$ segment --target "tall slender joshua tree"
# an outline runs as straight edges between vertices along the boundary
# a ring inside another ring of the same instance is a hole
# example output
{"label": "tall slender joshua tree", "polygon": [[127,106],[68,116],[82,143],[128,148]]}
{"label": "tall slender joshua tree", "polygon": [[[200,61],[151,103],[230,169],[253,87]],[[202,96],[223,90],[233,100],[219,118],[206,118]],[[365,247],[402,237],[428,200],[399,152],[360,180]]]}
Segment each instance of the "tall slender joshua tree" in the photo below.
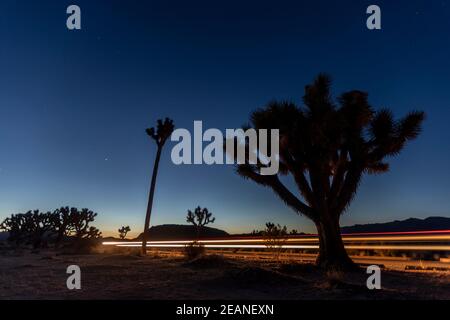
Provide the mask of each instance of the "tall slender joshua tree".
{"label": "tall slender joshua tree", "polygon": [[152,209],[154,195],[156,183],[158,168],[163,147],[167,140],[173,132],[174,128],[173,120],[166,117],[164,121],[160,119],[157,122],[156,131],[154,127],[146,129],[146,133],[156,142],[157,146],[157,151],[155,160],[153,170],[149,195],[145,221],[144,228],[142,246],[142,254],[145,255],[147,246],[148,234]]}
{"label": "tall slender joshua tree", "polygon": [[[369,104],[366,93],[356,90],[342,94],[336,102],[332,99],[330,91],[331,81],[327,75],[319,75],[313,84],[305,87],[304,108],[289,102],[272,102],[265,108],[257,110],[251,114],[251,126],[257,129],[279,129],[280,142],[279,149],[279,173],[274,175],[261,175],[259,169],[264,165],[261,160],[256,164],[242,164],[237,166],[237,172],[242,176],[259,184],[270,188],[290,207],[298,214],[302,214],[314,222],[318,231],[320,248],[317,263],[321,267],[328,269],[348,270],[354,268],[354,264],[347,254],[341,237],[339,219],[349,206],[356,193],[358,187],[364,174],[374,174],[386,172],[390,168],[386,158],[399,154],[407,142],[414,139],[419,135],[424,117],[424,112],[415,111],[400,120],[394,120],[391,110],[383,109],[375,112]],[[292,175],[298,191],[288,189],[280,180],[279,175]]]}

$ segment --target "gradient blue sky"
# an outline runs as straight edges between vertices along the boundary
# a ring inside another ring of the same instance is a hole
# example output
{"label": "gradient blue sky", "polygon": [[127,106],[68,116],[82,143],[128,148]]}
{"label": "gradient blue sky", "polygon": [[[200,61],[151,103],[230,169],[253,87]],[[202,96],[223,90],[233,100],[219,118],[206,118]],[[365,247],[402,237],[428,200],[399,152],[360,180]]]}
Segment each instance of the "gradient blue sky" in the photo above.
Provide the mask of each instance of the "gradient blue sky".
{"label": "gradient blue sky", "polygon": [[[423,134],[392,162],[391,173],[366,177],[352,206],[342,219],[342,224],[377,222],[410,217],[450,216],[450,127],[450,3],[446,1],[192,1],[80,1],[41,1],[1,0],[0,7],[0,219],[10,214],[37,208],[48,210],[64,205],[90,208],[99,213],[97,224],[106,235],[125,223],[138,233],[143,223],[155,147],[143,131],[158,118],[168,116],[174,119],[177,126],[191,129],[194,120],[203,120],[204,126],[222,129],[239,127],[246,122],[251,111],[273,99],[301,100],[304,86],[322,71],[333,75],[335,94],[352,89],[368,90],[373,107],[390,107],[398,117],[413,109],[425,110],[428,116]],[[208,207],[217,217],[215,226],[231,232],[243,232],[262,227],[266,221],[274,221],[304,231],[315,231],[308,219],[296,215],[269,190],[238,177],[231,166],[175,166],[169,161],[172,144],[168,143],[160,168],[152,224],[184,223],[185,211],[198,205]],[[367,6],[376,3],[382,8],[382,31],[368,31],[365,24]],[[66,6],[77,3],[82,9],[82,31],[66,30]]]}

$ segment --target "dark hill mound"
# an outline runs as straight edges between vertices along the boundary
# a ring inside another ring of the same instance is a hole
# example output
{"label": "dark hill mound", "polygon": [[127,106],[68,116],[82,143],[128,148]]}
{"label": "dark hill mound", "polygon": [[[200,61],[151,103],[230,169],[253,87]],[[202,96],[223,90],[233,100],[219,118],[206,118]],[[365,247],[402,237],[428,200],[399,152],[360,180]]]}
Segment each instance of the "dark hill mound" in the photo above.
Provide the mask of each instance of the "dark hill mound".
{"label": "dark hill mound", "polygon": [[[197,235],[196,227],[189,225],[185,225],[165,224],[151,227],[149,231],[151,241],[152,240],[185,240],[196,239]],[[230,235],[226,232],[219,229],[208,227],[204,227],[202,233],[200,234],[200,238],[213,238],[226,237]],[[135,240],[142,240],[142,235],[141,233]]]}

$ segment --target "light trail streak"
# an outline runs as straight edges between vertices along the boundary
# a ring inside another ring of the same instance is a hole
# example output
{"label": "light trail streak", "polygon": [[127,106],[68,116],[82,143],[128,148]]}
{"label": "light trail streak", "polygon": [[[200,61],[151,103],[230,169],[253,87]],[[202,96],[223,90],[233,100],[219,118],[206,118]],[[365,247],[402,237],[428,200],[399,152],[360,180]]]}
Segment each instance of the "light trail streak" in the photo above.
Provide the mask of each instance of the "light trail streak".
{"label": "light trail streak", "polygon": [[[343,240],[345,244],[345,248],[351,250],[398,250],[402,251],[406,250],[423,251],[450,251],[450,245],[448,245],[450,238],[450,230],[439,230],[437,231],[395,232],[389,233],[378,233],[348,234],[343,236]],[[208,248],[223,248],[246,249],[270,249],[265,243],[265,238],[237,238],[233,239],[210,239],[196,241]],[[291,237],[283,240],[287,242],[280,247],[284,249],[319,249],[317,235],[299,235],[301,236]],[[166,241],[147,241],[148,247],[163,248],[181,248],[195,240],[168,240]],[[142,241],[107,241],[102,244],[108,246],[131,247],[141,247]],[[353,242],[380,242],[377,244],[347,244]],[[401,242],[420,242],[402,245]],[[421,244],[422,241],[435,243]],[[445,244],[439,243],[444,241]],[[390,244],[385,242],[392,242]]]}
{"label": "light trail streak", "polygon": [[[440,235],[418,236],[398,236],[370,237],[343,237],[343,242],[379,241],[396,241],[400,242],[405,241],[446,241],[450,240],[450,234],[446,235]],[[260,242],[262,243],[266,240],[262,238],[256,238],[251,239],[245,238],[238,239],[233,239],[211,240],[200,240],[196,242],[203,244],[216,243],[256,243]],[[180,240],[176,241],[148,241],[147,244],[185,244],[192,243],[194,240]],[[288,238],[284,241],[291,242],[318,242],[317,236],[312,238]],[[107,242],[103,242],[103,245],[118,245],[126,243],[129,244],[142,244],[141,241],[126,242],[120,241],[109,241]]]}
{"label": "light trail streak", "polygon": [[[450,251],[450,246],[441,245],[423,246],[416,246],[388,245],[352,245],[344,247],[347,249],[352,250],[397,250],[402,251],[406,250],[425,251]],[[248,245],[216,244],[206,244],[205,247],[208,248],[229,248],[252,249],[270,249],[265,245]],[[276,248],[280,247],[283,249],[317,249],[320,247],[317,245],[283,245]],[[185,244],[148,244],[147,247],[164,248],[181,248],[185,247]],[[122,247],[140,247],[142,244],[126,244],[122,243],[115,246]]]}
{"label": "light trail streak", "polygon": [[389,235],[387,234],[394,235],[413,234],[435,234],[450,233],[450,230],[433,230],[429,231],[411,231],[391,232],[375,232],[359,233],[355,233],[341,234],[344,236],[349,235],[347,236],[367,235]]}

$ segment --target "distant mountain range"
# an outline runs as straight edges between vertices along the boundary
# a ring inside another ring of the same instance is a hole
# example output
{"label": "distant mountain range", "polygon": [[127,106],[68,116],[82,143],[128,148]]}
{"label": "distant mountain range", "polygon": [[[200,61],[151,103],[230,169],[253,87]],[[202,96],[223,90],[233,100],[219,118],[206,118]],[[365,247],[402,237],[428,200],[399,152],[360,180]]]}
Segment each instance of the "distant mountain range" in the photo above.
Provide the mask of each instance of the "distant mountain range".
{"label": "distant mountain range", "polygon": [[342,233],[354,233],[377,232],[396,232],[419,231],[446,230],[450,230],[450,218],[442,217],[429,217],[424,219],[410,218],[405,220],[382,223],[364,224],[359,224],[351,226],[342,227],[341,230]]}
{"label": "distant mountain range", "polygon": [[[196,239],[197,235],[196,227],[189,225],[163,224],[165,225],[160,225],[151,227],[149,231],[150,239],[153,240],[177,240]],[[204,226],[199,238],[211,238],[226,237],[230,235],[222,230],[210,227],[205,227]],[[142,233],[135,239],[138,240],[142,240]]]}

